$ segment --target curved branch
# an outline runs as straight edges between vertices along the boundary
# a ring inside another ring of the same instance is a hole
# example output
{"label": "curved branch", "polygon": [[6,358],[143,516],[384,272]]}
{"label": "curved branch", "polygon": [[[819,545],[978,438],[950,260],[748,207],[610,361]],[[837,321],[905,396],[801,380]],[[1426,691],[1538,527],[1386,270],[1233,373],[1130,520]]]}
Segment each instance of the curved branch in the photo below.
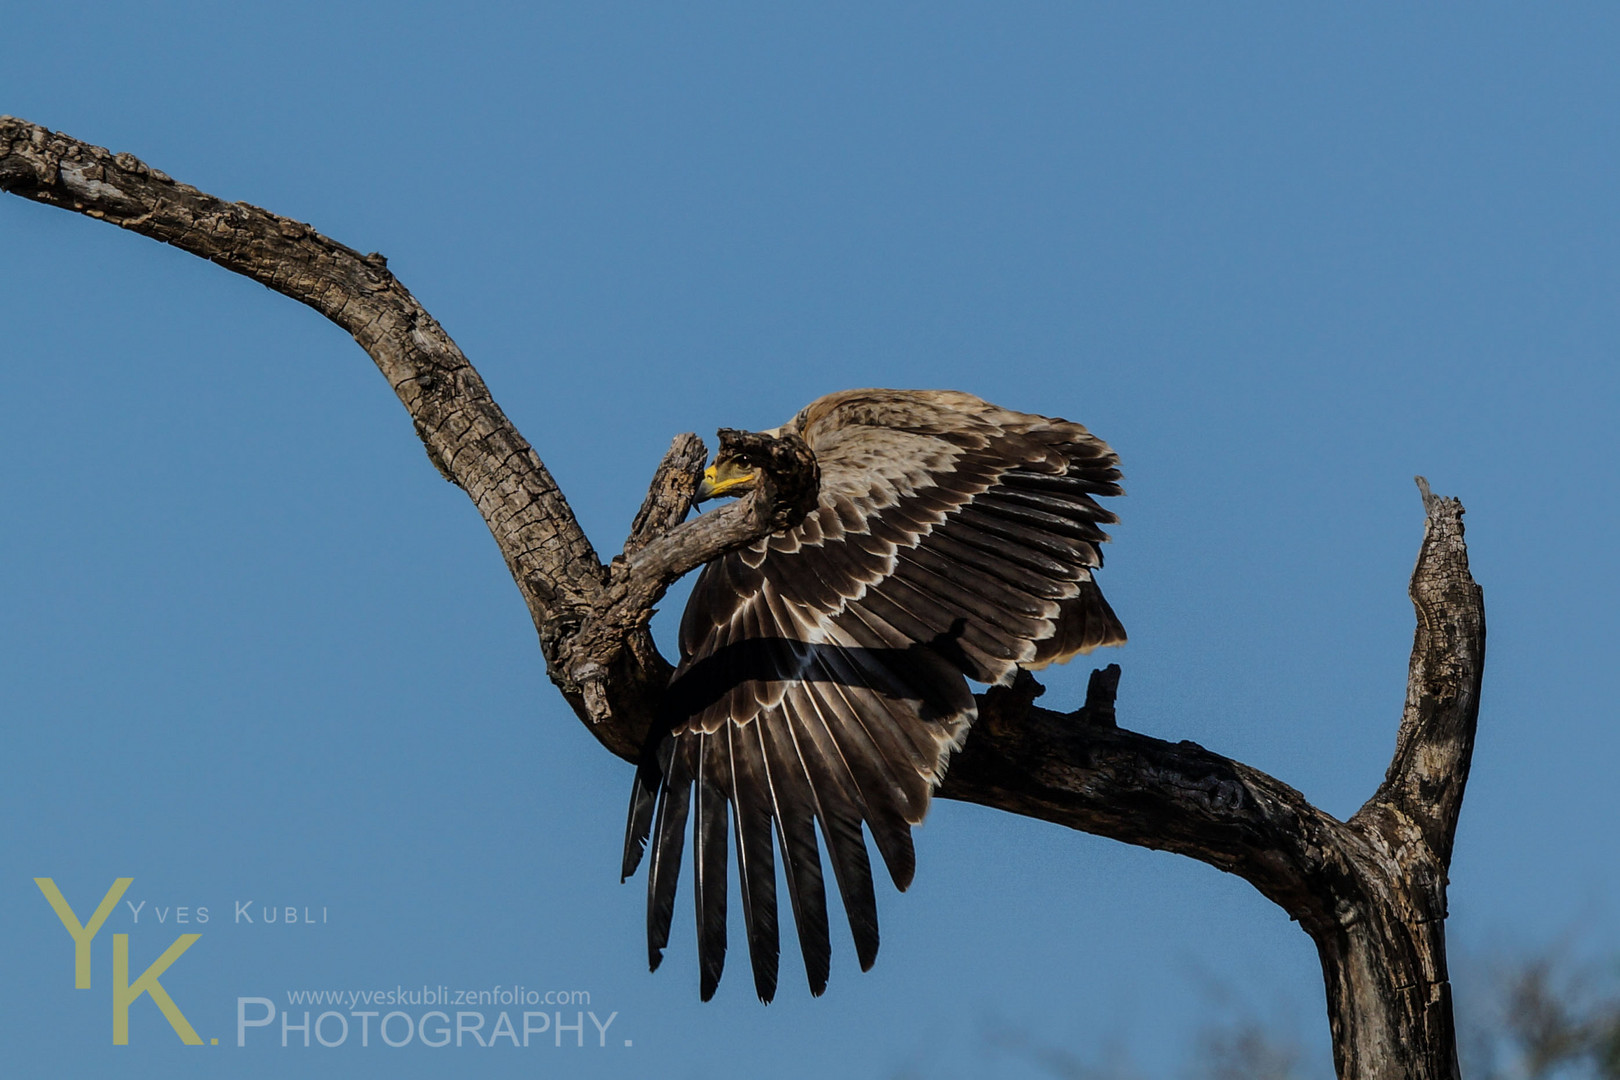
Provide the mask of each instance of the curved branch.
{"label": "curved branch", "polygon": [[[1099,693],[1097,677],[1085,708],[1067,715],[1033,705],[1040,685],[1025,673],[1016,684],[980,695],[980,716],[964,749],[955,757],[938,795],[1018,812],[1118,840],[1187,855],[1243,877],[1305,925],[1335,916],[1322,906],[1320,874],[1341,875],[1329,853],[1347,826],[1314,807],[1302,794],[1268,775],[1189,742],[1172,743],[1113,727],[1112,692]],[[1484,644],[1483,593],[1469,574],[1458,500],[1434,497],[1420,477],[1426,512],[1425,536],[1410,588],[1418,617],[1406,706],[1388,779],[1351,823],[1370,828],[1380,808],[1416,822],[1423,841],[1442,865],[1448,862],[1476,730]]]}
{"label": "curved branch", "polygon": [[1245,878],[1307,928],[1332,922],[1333,906],[1328,881],[1345,875],[1341,859],[1335,858],[1337,822],[1280,780],[1188,741],[1173,743],[1098,722],[1089,715],[1100,704],[1111,711],[1112,697],[1074,713],[1060,713],[1032,704],[1041,687],[1026,673],[1011,686],[980,694],[980,715],[964,747],[953,760],[938,795],[1031,816],[1131,844],[1186,855]]}
{"label": "curved branch", "polygon": [[[762,536],[795,527],[816,505],[819,492],[819,471],[814,455],[801,437],[791,434],[779,437],[730,429],[721,429],[721,453],[740,458],[759,469],[758,489],[752,495],[717,509],[692,522],[682,524],[672,505],[664,520],[676,522],[659,536],[638,526],[631,536],[635,548],[620,567],[616,559],[613,576],[633,598],[647,596],[646,606],[656,602],[672,582],[721,555],[751,544]],[[682,484],[689,507],[696,478],[694,469],[690,486]]]}
{"label": "curved branch", "polygon": [[1239,875],[1288,912],[1315,940],[1322,961],[1337,1064],[1342,1077],[1455,1079],[1458,1069],[1445,949],[1446,875],[1477,727],[1485,638],[1483,592],[1469,574],[1459,501],[1435,497],[1419,477],[1426,514],[1425,535],[1409,589],[1418,618],[1406,705],[1388,778],[1349,822],[1338,822],[1281,781],[1189,742],[1170,743],[1113,727],[1112,678],[1094,679],[1086,707],[1069,715],[1036,707],[1039,685],[1030,677],[981,696],[981,715],[937,794],[1032,816],[1140,846],[1177,852]]}
{"label": "curved branch", "polygon": [[493,400],[484,382],[451,338],[392,274],[381,254],[363,255],[304,224],[245,203],[230,203],[174,180],[125,152],[116,154],[16,118],[0,116],[0,190],[104,220],[208,259],[314,309],[349,332],[375,362],[405,407],[434,467],[465,490],[484,519],[528,607],[553,681],[596,737],[618,756],[634,760],[670,670],[645,627],[653,605],[678,574],[779,528],[795,508],[815,499],[814,460],[802,446],[783,455],[776,440],[732,433],[761,457],[768,481],[759,493],[683,527],[704,448],[694,435],[677,438],[633,527],[622,561],[603,567],[547,468]]}
{"label": "curved branch", "polygon": [[351,334],[372,358],[406,408],[434,466],[468,493],[491,530],[538,627],[560,611],[589,605],[600,591],[604,574],[592,548],[549,472],[496,404],[480,377],[445,331],[388,270],[384,256],[359,253],[298,222],[245,203],[230,203],[175,180],[126,153],[114,154],[16,118],[0,116],[0,188],[35,201],[82,213],[173,245],[249,277],[316,310]]}
{"label": "curved branch", "polygon": [[[1113,705],[1117,666],[1095,675],[1085,708],[1065,714],[1034,706],[1041,687],[1028,675],[980,697],[980,718],[937,794],[1047,820],[1141,846],[1175,851],[1244,877],[1301,923],[1319,946],[1340,1076],[1450,1080],[1457,1074],[1443,936],[1446,874],[1474,741],[1484,657],[1483,595],[1469,573],[1458,501],[1434,497],[1420,477],[1428,525],[1410,589],[1419,619],[1396,750],[1384,784],[1349,822],[1338,822],[1280,780],[1187,742],[1171,743],[1116,728]],[[653,606],[681,573],[796,522],[817,499],[815,459],[798,439],[722,431],[722,442],[762,470],[757,492],[684,525],[705,455],[696,435],[678,436],[662,463],[621,555],[604,568],[539,457],[505,417],[464,355],[374,253],[365,256],[295,221],[199,192],[138,161],[10,117],[0,117],[0,190],[95,217],[191,251],[312,307],[354,335],[405,404],[433,465],[470,495],[492,533],[534,619],[551,678],[600,742],[625,759],[635,760],[671,672],[647,630]]]}
{"label": "curved branch", "polygon": [[[657,684],[641,682],[623,668],[622,659],[637,661],[639,647],[656,652],[648,628],[654,607],[677,579],[718,557],[799,523],[817,505],[820,472],[808,445],[798,435],[774,436],[724,429],[720,433],[722,450],[757,467],[756,490],[691,522],[681,522],[692,503],[703,459],[703,444],[690,434],[678,437],[658,470],[622,555],[614,560],[603,595],[592,607],[553,662],[553,673],[560,671],[577,687],[590,724],[622,722],[629,715],[648,721],[668,680],[667,663],[656,669]],[[639,754],[648,727],[639,723],[629,733]],[[626,677],[636,683],[639,700],[626,703],[623,692]]]}

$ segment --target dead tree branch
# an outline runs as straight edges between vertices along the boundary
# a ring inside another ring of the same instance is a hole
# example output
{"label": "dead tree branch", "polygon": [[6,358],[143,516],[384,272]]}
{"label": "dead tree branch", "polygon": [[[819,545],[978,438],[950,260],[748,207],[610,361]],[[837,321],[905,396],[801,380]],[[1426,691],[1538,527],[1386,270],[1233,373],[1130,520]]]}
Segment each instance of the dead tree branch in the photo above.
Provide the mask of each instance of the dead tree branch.
{"label": "dead tree branch", "polygon": [[[1170,743],[1116,727],[1117,666],[1095,673],[1083,709],[1064,714],[1035,706],[1041,687],[1028,675],[980,697],[980,718],[939,793],[1155,849],[1174,851],[1243,877],[1297,920],[1316,942],[1322,960],[1339,1074],[1355,1080],[1454,1080],[1458,1076],[1443,932],[1447,869],[1474,741],[1484,656],[1483,599],[1469,573],[1458,501],[1434,497],[1420,479],[1428,524],[1410,588],[1418,618],[1406,703],[1388,776],[1373,797],[1347,822],[1336,821],[1283,782],[1191,743]],[[0,116],[0,189],[116,224],[199,255],[310,306],[348,331],[373,359],[407,410],[434,466],[468,493],[490,530],[531,612],[551,678],[594,735],[618,756],[634,760],[671,672],[647,631],[652,609],[673,581],[716,556],[793,525],[816,503],[815,460],[801,441],[723,431],[723,444],[764,471],[756,493],[686,523],[706,452],[696,435],[678,436],[660,465],[621,555],[603,566],[543,463],[498,408],[470,362],[376,255],[362,255],[300,223],[178,183],[127,154],[115,154],[14,118]]]}
{"label": "dead tree branch", "polygon": [[1151,848],[1173,851],[1239,875],[1288,912],[1315,940],[1323,966],[1338,1069],[1343,1078],[1454,1080],[1458,1073],[1443,928],[1446,911],[1446,874],[1476,729],[1485,640],[1482,592],[1469,573],[1459,501],[1434,497],[1420,478],[1426,512],[1425,535],[1410,587],[1418,618],[1406,708],[1388,778],[1349,822],[1339,822],[1277,779],[1188,742],[1172,743],[1108,726],[1112,702],[1095,701],[1097,682],[1080,714],[1059,714],[1032,704],[1039,688],[1031,677],[983,695],[980,719],[939,793]]}
{"label": "dead tree branch", "polygon": [[351,334],[376,364],[405,407],[434,467],[468,493],[494,538],[534,620],[551,677],[595,736],[620,757],[635,758],[651,720],[651,709],[671,670],[645,630],[652,606],[671,582],[695,566],[768,534],[815,495],[813,458],[797,450],[773,454],[762,436],[752,449],[771,481],[724,511],[682,526],[705,452],[694,435],[677,438],[635,523],[625,562],[603,566],[548,470],[494,401],[479,375],[454,342],[392,274],[381,254],[363,255],[305,225],[245,203],[230,203],[174,180],[127,153],[116,154],[15,118],[0,116],[0,190],[84,214],[181,248],[255,280],[316,310]]}

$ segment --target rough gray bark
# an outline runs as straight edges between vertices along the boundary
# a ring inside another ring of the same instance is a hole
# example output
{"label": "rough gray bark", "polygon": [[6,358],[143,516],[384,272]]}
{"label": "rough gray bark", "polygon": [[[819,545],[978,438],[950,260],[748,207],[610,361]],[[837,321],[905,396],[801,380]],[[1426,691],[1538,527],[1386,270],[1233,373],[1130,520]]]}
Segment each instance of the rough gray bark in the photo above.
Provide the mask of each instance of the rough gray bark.
{"label": "rough gray bark", "polygon": [[[1433,496],[1420,479],[1428,522],[1410,590],[1418,618],[1405,707],[1387,780],[1349,821],[1339,822],[1277,779],[1191,743],[1170,743],[1118,728],[1113,717],[1117,666],[1094,674],[1086,705],[1070,714],[1034,706],[1041,687],[1030,676],[981,696],[981,716],[938,793],[1196,859],[1243,877],[1297,920],[1316,942],[1322,962],[1338,1072],[1347,1080],[1458,1077],[1445,950],[1446,874],[1475,735],[1484,647],[1483,599],[1468,570],[1459,502]],[[178,183],[127,154],[114,154],[17,119],[0,116],[0,190],[111,222],[200,255],[312,307],[352,334],[380,369],[411,416],[433,466],[466,491],[489,528],[533,617],[550,676],[591,732],[614,754],[635,758],[671,670],[647,631],[652,607],[676,578],[713,558],[798,521],[816,501],[815,460],[801,442],[723,431],[722,441],[763,468],[768,482],[738,502],[686,522],[706,451],[695,435],[678,435],[659,468],[621,556],[602,564],[544,465],[499,409],[466,357],[375,254],[362,255],[300,223]]]}
{"label": "rough gray bark", "polygon": [[982,696],[981,716],[938,794],[1040,818],[1138,845],[1187,855],[1243,877],[1286,911],[1314,939],[1322,962],[1338,1073],[1344,1078],[1454,1078],[1459,1076],[1444,936],[1447,870],[1474,741],[1485,640],[1482,592],[1469,575],[1460,502],[1434,496],[1419,478],[1428,520],[1410,590],[1418,621],[1395,757],[1379,790],[1347,822],[1340,822],[1276,779],[1189,742],[1171,743],[1113,727],[1114,666],[1094,676],[1087,703],[1075,713],[1057,713],[1032,704],[1040,687],[1028,677]]}

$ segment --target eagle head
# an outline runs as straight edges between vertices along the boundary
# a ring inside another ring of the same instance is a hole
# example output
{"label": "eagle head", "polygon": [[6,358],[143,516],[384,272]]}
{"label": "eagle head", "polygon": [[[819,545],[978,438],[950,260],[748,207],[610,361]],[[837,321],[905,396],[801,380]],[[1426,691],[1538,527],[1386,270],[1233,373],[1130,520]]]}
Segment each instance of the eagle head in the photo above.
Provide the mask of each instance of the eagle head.
{"label": "eagle head", "polygon": [[758,479],[758,470],[738,459],[726,456],[717,456],[717,460],[705,470],[694,501],[700,502],[723,496],[739,496],[755,490]]}

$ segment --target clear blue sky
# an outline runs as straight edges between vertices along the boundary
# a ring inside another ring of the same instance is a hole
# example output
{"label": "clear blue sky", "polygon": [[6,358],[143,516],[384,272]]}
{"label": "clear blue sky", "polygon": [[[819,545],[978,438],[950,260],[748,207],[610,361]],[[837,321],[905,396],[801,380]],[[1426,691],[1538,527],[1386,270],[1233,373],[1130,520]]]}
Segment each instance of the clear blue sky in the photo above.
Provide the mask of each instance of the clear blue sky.
{"label": "clear blue sky", "polygon": [[[1128,627],[1121,721],[1167,738],[1189,738],[1273,772],[1340,815],[1372,793],[1393,745],[1413,624],[1404,591],[1423,521],[1413,474],[1462,499],[1491,629],[1480,737],[1452,875],[1453,940],[1465,951],[1567,940],[1585,956],[1620,948],[1614,562],[1620,273],[1620,17],[1612,6],[984,5],[238,5],[149,3],[9,8],[0,109],[141,158],[201,189],[296,217],[389,264],[455,337],[559,479],[600,551],[615,551],[659,455],[677,431],[776,425],[821,392],[862,385],[950,387],[1086,422],[1123,454],[1129,490],[1103,584]],[[1174,1075],[1211,1010],[1246,1009],[1300,1033],[1319,1069],[1328,1060],[1319,971],[1309,939],[1243,882],[1201,865],[971,806],[940,803],[920,833],[917,885],[880,896],[884,948],[869,975],[838,940],[828,995],[812,1001],[790,957],[777,1003],[761,1008],[737,962],[711,1005],[700,1005],[686,899],[664,970],[644,970],[643,883],[616,880],[628,767],[600,751],[547,682],[526,612],[473,508],[428,465],[404,413],[354,342],[305,308],[195,258],[83,217],[0,197],[0,313],[6,337],[0,514],[0,1036],[10,1075],[453,1076],[1036,1076],[1036,1066],[987,1045],[986,1026],[1006,1025],[1094,1060],[1126,1052],[1157,1075]],[[237,997],[420,985],[589,990],[608,1047],[428,1048],[282,1047],[269,1027],[235,1047]],[[161,982],[209,1046],[184,1048],[149,998],[132,1005],[130,1046],[111,1045],[113,933],[126,933],[136,973],[185,930],[151,913],[201,905],[212,919]],[[31,879],[53,877],[82,918],[120,875],[131,889],[92,944],[92,988],[73,990],[72,942]],[[325,925],[232,926],[237,900],[326,911]],[[1077,700],[1087,668],[1053,674],[1052,698]]]}

